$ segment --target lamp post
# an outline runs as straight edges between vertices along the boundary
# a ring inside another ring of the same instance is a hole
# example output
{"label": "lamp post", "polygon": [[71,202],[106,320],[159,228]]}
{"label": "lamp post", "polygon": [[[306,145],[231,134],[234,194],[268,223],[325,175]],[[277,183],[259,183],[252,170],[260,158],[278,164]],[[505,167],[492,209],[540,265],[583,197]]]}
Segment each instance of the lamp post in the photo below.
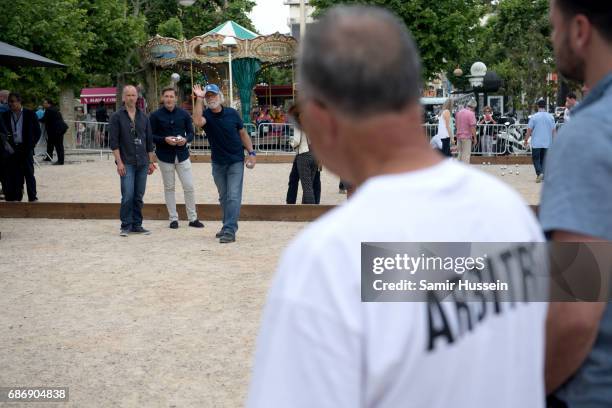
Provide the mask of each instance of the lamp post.
{"label": "lamp post", "polygon": [[235,38],[231,36],[226,36],[221,44],[226,47],[227,47],[228,51],[228,62],[229,68],[228,66],[229,78],[229,87],[230,107],[233,107],[233,89],[232,56],[232,48],[237,46],[237,42]]}
{"label": "lamp post", "polygon": [[197,0],[178,0],[178,4],[181,6],[188,7],[192,6],[195,2]]}
{"label": "lamp post", "polygon": [[487,72],[487,68],[485,64],[478,61],[473,64],[470,69],[471,75],[469,77],[469,81],[472,86],[474,92],[476,96],[477,106],[476,114],[478,117],[480,106],[479,99],[479,95],[478,88],[482,87],[484,83],[484,79]]}

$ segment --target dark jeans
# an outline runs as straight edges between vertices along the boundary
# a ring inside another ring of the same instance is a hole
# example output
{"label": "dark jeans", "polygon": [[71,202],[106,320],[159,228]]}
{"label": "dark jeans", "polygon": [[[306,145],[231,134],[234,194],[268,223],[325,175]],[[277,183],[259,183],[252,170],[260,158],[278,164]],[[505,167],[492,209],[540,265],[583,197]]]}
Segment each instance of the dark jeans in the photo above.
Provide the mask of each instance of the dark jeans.
{"label": "dark jeans", "polygon": [[142,226],[142,219],[143,197],[145,193],[148,168],[148,164],[139,166],[133,165],[125,165],[126,171],[126,175],[121,177],[121,195],[122,193],[120,215],[122,229],[128,229],[135,227]]}
{"label": "dark jeans", "polygon": [[64,144],[63,146],[64,135],[49,135],[47,142],[47,153],[52,160],[53,156],[54,147],[57,153],[58,158],[57,162],[63,165],[64,161]]}
{"label": "dark jeans", "polygon": [[538,176],[544,172],[544,168],[545,158],[547,150],[547,148],[532,148],[532,159],[534,166],[537,177]]}
{"label": "dark jeans", "polygon": [[212,163],[212,172],[214,181],[218,191],[220,204],[222,209],[223,219],[223,225],[222,230],[235,235],[238,229],[238,221],[240,213],[242,194],[244,167],[244,162],[240,161],[232,164],[222,164]]}
{"label": "dark jeans", "polygon": [[441,139],[442,143],[442,153],[444,156],[451,157],[450,141],[450,137],[446,137],[448,138]]}
{"label": "dark jeans", "polygon": [[[291,171],[289,176],[288,187],[286,198],[286,204],[296,204],[299,184],[299,175],[297,163],[297,154],[294,160]],[[317,169],[312,183],[312,187],[314,194],[315,204],[320,204],[321,190],[321,172]]]}

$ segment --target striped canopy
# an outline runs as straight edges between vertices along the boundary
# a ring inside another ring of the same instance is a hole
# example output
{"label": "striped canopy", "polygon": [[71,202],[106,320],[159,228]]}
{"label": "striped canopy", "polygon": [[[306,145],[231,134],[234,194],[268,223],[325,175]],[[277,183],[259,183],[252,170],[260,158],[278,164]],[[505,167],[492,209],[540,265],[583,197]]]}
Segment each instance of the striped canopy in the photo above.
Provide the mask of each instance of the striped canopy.
{"label": "striped canopy", "polygon": [[219,34],[225,36],[230,36],[234,37],[238,39],[250,40],[260,35],[232,21],[227,21],[210,31],[205,34]]}

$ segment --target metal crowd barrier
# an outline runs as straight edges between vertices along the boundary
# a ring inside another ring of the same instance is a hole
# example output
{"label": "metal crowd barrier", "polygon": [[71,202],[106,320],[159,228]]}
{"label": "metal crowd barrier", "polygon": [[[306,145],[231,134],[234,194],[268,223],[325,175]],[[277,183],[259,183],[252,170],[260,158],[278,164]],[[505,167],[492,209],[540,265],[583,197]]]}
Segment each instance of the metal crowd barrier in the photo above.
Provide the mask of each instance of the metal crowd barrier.
{"label": "metal crowd barrier", "polygon": [[[506,155],[531,155],[531,145],[524,146],[525,135],[528,127],[528,124],[516,124],[507,126],[503,124],[495,124],[491,125],[481,124],[477,126],[476,143],[472,145],[472,155],[487,157]],[[428,140],[431,140],[437,133],[438,124],[424,124],[423,126]],[[560,124],[558,124],[556,129],[560,129]]]}
{"label": "metal crowd barrier", "polygon": [[[472,154],[484,156],[515,155],[531,155],[531,146],[524,147],[524,140],[528,125],[524,124],[502,125],[498,124],[492,125],[477,125],[477,143],[472,146]],[[89,153],[110,153],[108,123],[89,121],[66,121],[69,126],[65,139],[66,150],[72,153],[76,152]],[[294,151],[289,142],[295,131],[295,125],[287,123],[280,124],[272,123],[263,123],[258,126],[252,123],[246,123],[244,127],[252,140],[254,148],[258,153],[268,154],[275,153],[293,153]],[[210,143],[204,134],[196,135],[189,147],[192,154],[210,154]],[[438,132],[438,124],[423,124],[427,139],[431,140]],[[45,148],[42,140],[38,147],[41,151]],[[562,127],[563,123],[557,123],[556,127],[557,131]]]}
{"label": "metal crowd barrier", "polygon": [[266,153],[291,153],[294,151],[289,142],[290,137],[295,133],[295,127],[293,124],[285,123],[262,123],[257,128],[256,134],[253,139],[254,147],[257,152]]}
{"label": "metal crowd barrier", "polygon": [[104,122],[86,121],[74,121],[66,120],[69,127],[64,138],[64,142],[67,151],[73,152],[92,153],[110,153],[110,147],[108,129],[108,123]]}
{"label": "metal crowd barrier", "polygon": [[423,128],[424,128],[427,139],[429,142],[438,132],[438,124],[432,124],[426,123],[428,124],[423,124]]}

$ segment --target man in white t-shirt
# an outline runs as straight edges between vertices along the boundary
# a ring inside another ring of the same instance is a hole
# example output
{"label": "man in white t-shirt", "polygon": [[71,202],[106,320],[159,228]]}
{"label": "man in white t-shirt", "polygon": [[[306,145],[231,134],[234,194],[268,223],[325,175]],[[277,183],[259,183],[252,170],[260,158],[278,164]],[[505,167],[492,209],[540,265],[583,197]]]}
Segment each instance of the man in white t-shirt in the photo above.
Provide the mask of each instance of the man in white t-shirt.
{"label": "man in white t-shirt", "polygon": [[311,408],[482,407],[544,407],[543,379],[545,303],[500,304],[501,309],[473,319],[467,330],[459,318],[458,304],[441,301],[439,311],[445,322],[432,322],[426,302],[385,303],[361,301],[361,242],[531,242],[544,240],[534,216],[519,195],[494,178],[448,159],[431,149],[423,133],[419,103],[420,63],[415,45],[403,22],[383,9],[361,6],[335,7],[309,28],[303,41],[299,63],[302,122],[316,156],[329,169],[358,188],[353,198],[309,226],[285,251],[272,285],[261,325],[247,406],[252,408],[299,407]]}

